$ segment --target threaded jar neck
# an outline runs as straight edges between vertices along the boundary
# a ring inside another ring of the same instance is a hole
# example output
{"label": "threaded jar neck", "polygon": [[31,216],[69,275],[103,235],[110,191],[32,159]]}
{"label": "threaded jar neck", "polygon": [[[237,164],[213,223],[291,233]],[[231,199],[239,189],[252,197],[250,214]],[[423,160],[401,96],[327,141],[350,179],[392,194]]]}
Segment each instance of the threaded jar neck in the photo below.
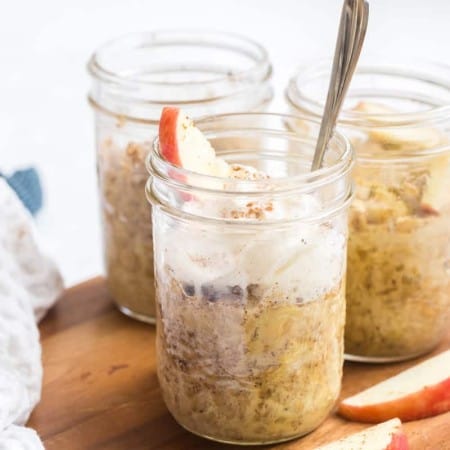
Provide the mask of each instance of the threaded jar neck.
{"label": "threaded jar neck", "polygon": [[180,105],[191,115],[195,117],[208,114],[262,109],[272,98],[273,92],[270,82],[272,70],[266,50],[260,45],[242,36],[227,33],[192,31],[168,31],[162,31],[130,34],[111,41],[100,47],[92,56],[88,64],[88,70],[92,78],[92,84],[89,96],[90,104],[104,112],[121,116],[129,120],[156,122],[164,105]]}
{"label": "threaded jar neck", "polygon": [[[210,116],[195,122],[210,141],[217,154],[230,164],[241,164],[253,167],[269,175],[270,179],[258,180],[227,179],[195,173],[171,164],[161,156],[158,138],[154,144],[154,148],[147,161],[150,176],[146,189],[147,197],[154,207],[160,206],[168,213],[187,217],[193,214],[189,207],[192,199],[213,208],[197,209],[198,218],[222,221],[219,205],[240,204],[245,205],[250,202],[262,203],[273,202],[282,205],[296,204],[300,196],[313,197],[322,206],[311,213],[286,215],[262,222],[252,219],[240,221],[238,225],[247,222],[262,225],[281,223],[320,221],[347,206],[352,194],[352,186],[350,174],[353,163],[353,151],[347,139],[338,132],[333,136],[328,148],[323,168],[311,173],[310,169],[319,127],[318,121],[290,115],[261,113],[242,113]],[[301,135],[293,130],[293,125],[301,121],[305,132]]]}

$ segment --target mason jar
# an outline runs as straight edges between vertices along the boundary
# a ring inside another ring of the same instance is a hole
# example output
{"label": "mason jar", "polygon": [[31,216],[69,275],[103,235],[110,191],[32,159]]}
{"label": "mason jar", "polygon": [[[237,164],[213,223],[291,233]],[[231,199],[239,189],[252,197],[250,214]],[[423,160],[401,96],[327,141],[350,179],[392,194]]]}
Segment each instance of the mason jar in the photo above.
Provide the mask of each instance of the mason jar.
{"label": "mason jar", "polygon": [[[370,362],[386,362],[408,359],[428,352],[437,346],[449,329],[450,310],[450,69],[446,66],[420,62],[397,61],[386,63],[360,66],[352,82],[347,102],[339,122],[340,130],[349,137],[355,149],[357,162],[354,174],[356,185],[355,199],[350,207],[347,290],[347,311],[345,335],[345,349],[348,359]],[[291,80],[286,94],[292,110],[316,117],[321,113],[329,72],[327,63],[299,71]]]}
{"label": "mason jar", "polygon": [[188,31],[162,31],[132,34],[114,40],[99,48],[89,61],[88,68],[92,81],[89,99],[95,114],[97,160],[107,285],[121,312],[139,320],[154,323],[155,317],[152,233],[149,220],[150,210],[144,193],[147,176],[145,161],[156,133],[163,105],[180,105],[193,117],[207,114],[263,110],[272,99],[271,68],[266,51],[258,44],[237,35],[223,33]]}
{"label": "mason jar", "polygon": [[282,441],[303,435],[313,430],[327,417],[339,395],[343,362],[344,299],[347,231],[347,211],[351,196],[350,170],[352,165],[352,152],[348,141],[338,133],[333,137],[323,169],[310,173],[310,167],[318,129],[317,122],[304,119],[308,132],[301,137],[290,131],[291,116],[259,113],[211,116],[197,123],[221,158],[231,165],[233,172],[247,173],[248,177],[220,178],[197,174],[172,165],[162,158],[157,140],[149,162],[150,178],[147,185],[147,197],[152,205],[157,314],[157,371],[165,403],[176,420],[189,431],[216,441],[241,444],[263,444]]}

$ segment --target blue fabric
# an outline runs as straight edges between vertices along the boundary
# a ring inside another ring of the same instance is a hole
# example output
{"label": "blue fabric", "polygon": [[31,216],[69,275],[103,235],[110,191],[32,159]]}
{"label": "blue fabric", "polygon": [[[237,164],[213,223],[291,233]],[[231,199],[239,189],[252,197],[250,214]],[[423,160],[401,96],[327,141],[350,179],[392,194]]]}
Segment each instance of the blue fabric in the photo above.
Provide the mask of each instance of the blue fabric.
{"label": "blue fabric", "polygon": [[27,168],[29,169],[19,170],[8,176],[6,176],[0,172],[0,176],[4,177],[9,185],[16,193],[27,209],[34,215],[42,208],[43,202],[43,198],[42,189],[38,172],[33,168]]}

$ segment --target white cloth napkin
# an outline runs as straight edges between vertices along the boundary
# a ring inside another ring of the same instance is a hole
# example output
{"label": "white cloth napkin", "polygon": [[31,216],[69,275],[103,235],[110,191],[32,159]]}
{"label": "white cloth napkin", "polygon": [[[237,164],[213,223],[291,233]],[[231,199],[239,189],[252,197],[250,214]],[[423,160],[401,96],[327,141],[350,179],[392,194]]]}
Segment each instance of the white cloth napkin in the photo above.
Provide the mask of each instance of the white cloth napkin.
{"label": "white cloth napkin", "polygon": [[42,379],[41,349],[37,324],[62,291],[63,285],[61,275],[53,263],[44,253],[39,243],[31,216],[4,179],[0,178],[0,450],[39,450],[44,449],[42,442],[35,431],[24,426],[31,412],[40,399]]}

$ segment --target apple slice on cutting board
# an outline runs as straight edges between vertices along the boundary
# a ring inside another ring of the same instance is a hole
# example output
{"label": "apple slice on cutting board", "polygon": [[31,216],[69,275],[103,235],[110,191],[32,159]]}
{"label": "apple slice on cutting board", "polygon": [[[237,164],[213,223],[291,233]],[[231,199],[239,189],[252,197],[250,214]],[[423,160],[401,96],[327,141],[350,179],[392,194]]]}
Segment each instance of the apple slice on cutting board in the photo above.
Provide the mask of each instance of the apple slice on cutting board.
{"label": "apple slice on cutting board", "polygon": [[160,151],[163,158],[174,165],[196,173],[220,177],[227,177],[230,170],[229,166],[224,160],[216,157],[216,153],[210,143],[199,129],[194,125],[193,121],[184,114],[179,108],[171,107],[164,107],[162,113],[159,125],[159,139]]}
{"label": "apple slice on cutting board", "polygon": [[443,413],[450,410],[450,349],[435,356],[357,394],[343,400],[338,407],[338,413],[348,419],[356,421],[374,423],[397,417],[404,421],[415,420]]}
{"label": "apple slice on cutting board", "polygon": [[353,434],[349,436],[318,448],[315,450],[408,450],[409,448],[406,436],[403,432],[401,422],[398,418],[396,418],[371,427],[370,427],[358,433]]}

